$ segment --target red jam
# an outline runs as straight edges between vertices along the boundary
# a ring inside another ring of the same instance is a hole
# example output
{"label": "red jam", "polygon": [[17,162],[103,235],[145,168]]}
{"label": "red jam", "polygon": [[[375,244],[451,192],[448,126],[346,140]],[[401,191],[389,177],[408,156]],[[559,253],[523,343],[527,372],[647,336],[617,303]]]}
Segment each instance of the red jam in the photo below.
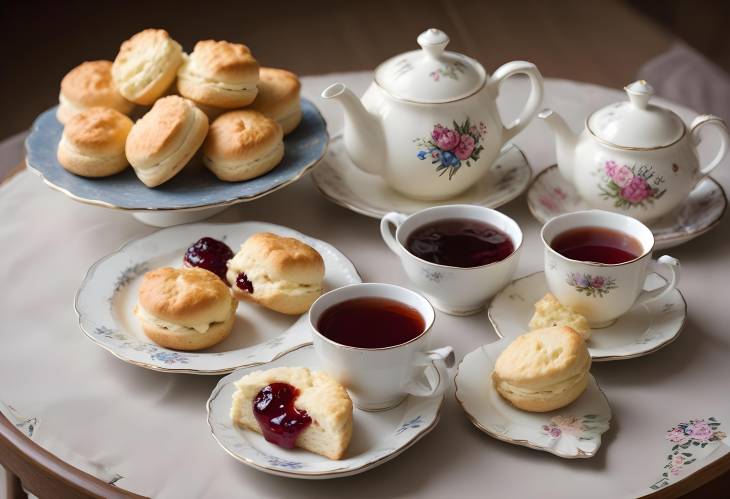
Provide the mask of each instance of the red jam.
{"label": "red jam", "polygon": [[234,255],[231,249],[224,242],[208,237],[203,237],[187,249],[183,259],[185,265],[191,267],[199,267],[210,271],[216,274],[228,285],[226,277],[227,267],[227,263]]}
{"label": "red jam", "polygon": [[247,291],[253,295],[254,290],[252,282],[250,281],[245,273],[239,273],[236,279],[236,284],[238,288],[242,290]]}
{"label": "red jam", "polygon": [[300,392],[293,386],[286,383],[273,383],[263,388],[256,396],[253,401],[253,411],[263,435],[267,441],[285,448],[294,448],[296,440],[300,433],[311,424],[311,419],[305,411],[298,411],[293,404]]}

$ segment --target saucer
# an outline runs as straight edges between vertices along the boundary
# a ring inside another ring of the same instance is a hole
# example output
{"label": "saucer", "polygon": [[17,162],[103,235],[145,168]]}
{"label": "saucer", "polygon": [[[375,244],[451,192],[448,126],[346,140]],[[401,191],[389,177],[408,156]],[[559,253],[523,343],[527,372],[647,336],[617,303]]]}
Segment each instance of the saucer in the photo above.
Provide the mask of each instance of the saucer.
{"label": "saucer", "polygon": [[375,218],[381,218],[388,212],[395,211],[409,215],[428,207],[446,204],[471,204],[491,208],[496,208],[516,198],[527,188],[533,171],[522,151],[512,143],[505,145],[496,161],[495,167],[476,184],[460,195],[443,201],[425,201],[409,198],[388,187],[382,178],[365,173],[358,169],[346,153],[341,135],[332,138],[326,158],[312,171],[312,178],[315,185],[326,198],[335,203],[358,213]]}
{"label": "saucer", "polygon": [[[687,242],[714,228],[720,221],[727,207],[727,198],[723,189],[718,182],[709,176],[701,180],[690,194],[689,198],[677,209],[653,223],[650,227],[655,238],[655,249],[659,250],[673,247]],[[538,173],[528,189],[527,198],[528,207],[535,218],[542,223],[558,215],[590,208],[580,197],[574,187],[563,178],[555,164]]]}
{"label": "saucer", "polygon": [[589,375],[588,387],[579,398],[566,407],[546,413],[533,413],[517,409],[499,395],[492,383],[491,376],[497,358],[512,340],[502,339],[479,347],[465,356],[459,365],[455,380],[457,400],[470,420],[478,429],[499,440],[551,453],[563,458],[589,458],[594,456],[600,447],[602,434],[608,430],[611,417],[611,410],[607,400],[593,376]]}
{"label": "saucer", "polygon": [[299,366],[317,370],[320,363],[313,346],[306,346],[287,354],[265,366],[240,369],[221,379],[213,391],[207,403],[208,423],[214,438],[231,456],[249,466],[267,473],[295,478],[312,479],[327,479],[358,474],[380,465],[396,457],[434,429],[438,422],[444,397],[408,397],[396,407],[378,412],[369,412],[354,408],[354,424],[352,440],[343,459],[334,460],[300,449],[285,449],[268,442],[257,432],[240,428],[233,424],[230,417],[231,398],[235,390],[233,383],[245,375],[262,367]]}
{"label": "saucer", "polygon": [[75,306],[81,330],[89,339],[125,362],[158,371],[199,374],[223,374],[245,366],[253,366],[269,362],[286,353],[311,342],[311,334],[306,313],[298,316],[280,314],[252,303],[239,303],[232,333],[222,342],[205,350],[192,352],[178,351],[159,346],[147,338],[133,313],[142,276],[148,271],[164,266],[181,267],[185,250],[201,237],[206,236],[225,241],[235,252],[250,235],[259,232],[270,232],[299,239],[316,249],[323,257],[325,264],[325,291],[362,281],[353,264],[341,253],[329,244],[281,226],[258,222],[244,222],[232,224],[191,224],[166,228],[126,244],[115,252],[101,259],[90,268],[76,295]]}
{"label": "saucer", "polygon": [[[589,350],[593,361],[603,361],[620,360],[643,356],[654,352],[675,340],[683,328],[687,313],[686,303],[682,294],[677,288],[666,296],[642,306],[633,308],[608,327],[593,330],[588,343]],[[534,312],[534,304],[548,292],[544,272],[540,271],[515,280],[502,290],[493,300],[488,310],[489,318],[498,336],[505,338],[514,338],[529,331],[528,324]],[[644,287],[649,290],[657,288],[666,282],[660,275],[652,273],[648,275]]]}

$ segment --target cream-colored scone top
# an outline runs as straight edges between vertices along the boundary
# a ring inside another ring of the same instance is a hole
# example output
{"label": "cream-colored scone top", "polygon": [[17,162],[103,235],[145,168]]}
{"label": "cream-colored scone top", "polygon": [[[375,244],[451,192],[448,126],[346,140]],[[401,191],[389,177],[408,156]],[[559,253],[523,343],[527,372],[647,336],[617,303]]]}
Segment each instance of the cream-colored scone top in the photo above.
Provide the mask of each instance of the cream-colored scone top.
{"label": "cream-colored scone top", "polygon": [[[235,296],[240,299],[254,302],[281,313],[290,314],[301,314],[306,312],[314,301],[322,294],[325,268],[323,259],[317,251],[308,245],[294,238],[283,237],[270,233],[258,233],[253,235],[242,245],[240,250],[228,263],[227,279]],[[244,273],[253,286],[253,293],[240,289],[235,282],[240,273]]]}
{"label": "cream-colored scone top", "polygon": [[150,105],[157,99],[163,95],[173,83],[178,69],[184,60],[181,46],[163,29],[147,29],[134,35],[123,43],[112,67],[112,74],[114,82],[120,93],[127,99],[140,105]]}
{"label": "cream-colored scone top", "polygon": [[62,80],[59,98],[59,106],[57,110],[57,119],[65,125],[75,114],[92,107],[107,107],[126,115],[132,111],[134,104],[125,99],[116,88],[113,82],[111,73],[112,63],[106,60],[98,60],[84,62],[70,71]]}
{"label": "cream-colored scone top", "polygon": [[180,94],[204,105],[228,109],[233,109],[250,104],[256,97],[258,90],[257,86],[259,79],[259,66],[246,45],[232,43],[224,41],[204,40],[197,43],[192,53],[187,57],[178,71],[177,87]]}
{"label": "cream-colored scone top", "polygon": [[283,131],[278,123],[258,112],[249,110],[228,111],[213,121],[203,147],[203,162],[221,181],[243,181],[263,175],[279,164],[284,155]]}
{"label": "cream-colored scone top", "polygon": [[230,334],[234,321],[237,302],[232,296],[227,286],[213,273],[201,268],[174,268],[164,267],[149,272],[144,275],[138,294],[138,305],[134,311],[141,323],[145,334],[156,343],[169,348],[184,350],[197,350],[217,344]]}
{"label": "cream-colored scone top", "polygon": [[281,69],[262,67],[259,71],[259,77],[258,94],[255,101],[248,108],[258,111],[276,121],[280,124],[285,135],[293,131],[301,121],[302,115],[300,99],[301,84],[297,76],[292,72]]}
{"label": "cream-colored scone top", "polygon": [[536,330],[518,337],[498,356],[492,376],[492,380],[497,391],[519,409],[534,412],[548,412],[568,405],[581,395],[587,385],[591,359],[586,345],[581,335],[568,327],[560,326]]}
{"label": "cream-colored scone top", "polygon": [[128,165],[125,153],[125,143],[133,124],[130,118],[111,108],[93,107],[72,116],[65,126],[62,137],[57,150],[57,157],[62,166],[67,170],[75,174],[87,177],[102,177],[115,174],[125,169]]}
{"label": "cream-colored scone top", "polygon": [[533,330],[556,326],[567,326],[578,332],[587,342],[591,335],[590,325],[585,317],[576,313],[570,308],[561,304],[551,293],[547,293],[542,299],[535,303],[535,312],[529,324],[529,329]]}
{"label": "cream-colored scone top", "polygon": [[190,160],[203,143],[208,130],[208,117],[190,101],[178,96],[167,96],[156,101],[151,110],[135,123],[127,139],[126,148],[127,158],[142,182],[149,187],[155,187],[165,182],[177,174]]}
{"label": "cream-colored scone top", "polygon": [[350,398],[345,389],[326,373],[314,372],[302,367],[280,367],[262,371],[256,371],[245,376],[235,383],[237,390],[232,397],[231,417],[234,423],[245,428],[262,433],[253,411],[253,401],[259,391],[268,385],[277,382],[287,383],[295,387],[300,393],[293,403],[298,410],[305,411],[312,420],[311,424],[301,432],[295,443],[296,446],[327,457],[331,459],[342,459],[351,439],[353,420],[353,406]]}

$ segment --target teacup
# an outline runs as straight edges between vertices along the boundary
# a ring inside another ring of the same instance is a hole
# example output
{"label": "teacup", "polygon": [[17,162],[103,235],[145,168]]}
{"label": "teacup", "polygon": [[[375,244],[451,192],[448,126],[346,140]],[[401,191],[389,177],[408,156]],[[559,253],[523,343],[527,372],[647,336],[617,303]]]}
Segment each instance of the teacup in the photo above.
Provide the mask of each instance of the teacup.
{"label": "teacup", "polygon": [[[468,315],[476,313],[483,309],[487,301],[510,282],[517,268],[521,250],[523,235],[517,223],[509,217],[495,210],[473,205],[444,205],[425,209],[409,216],[394,212],[388,213],[382,218],[380,227],[383,240],[394,253],[399,256],[403,267],[410,280],[439,310],[452,315]],[[431,223],[447,219],[468,219],[486,223],[506,234],[511,240],[514,249],[511,254],[502,260],[475,267],[458,267],[433,263],[413,255],[405,246],[410,235],[416,230]],[[391,231],[391,225],[396,226],[395,235]]]}
{"label": "teacup", "polygon": [[[447,346],[431,351],[431,334],[435,316],[434,308],[423,296],[400,286],[378,283],[360,283],[342,287],[324,294],[310,307],[309,318],[314,347],[323,365],[323,369],[334,377],[346,387],[354,403],[358,408],[371,411],[388,409],[397,405],[408,395],[429,397],[442,394],[449,380],[448,369],[454,366],[455,360],[452,348]],[[416,310],[423,320],[424,330],[414,338],[403,343],[381,348],[367,348],[355,347],[336,342],[321,333],[318,326],[323,313],[335,305],[357,298],[382,298],[395,301]]]}
{"label": "teacup", "polygon": [[[593,328],[606,327],[632,308],[660,298],[673,290],[678,282],[680,268],[678,259],[665,255],[655,261],[650,258],[654,245],[654,238],[650,229],[634,218],[621,214],[599,210],[585,210],[557,216],[546,223],[541,230],[541,236],[544,246],[545,275],[550,292],[561,302],[585,317]],[[639,242],[641,253],[631,260],[615,264],[573,260],[553,249],[552,244],[556,237],[569,230],[583,227],[595,227],[616,230]],[[654,290],[643,290],[644,283],[649,272],[665,274],[666,284]]]}

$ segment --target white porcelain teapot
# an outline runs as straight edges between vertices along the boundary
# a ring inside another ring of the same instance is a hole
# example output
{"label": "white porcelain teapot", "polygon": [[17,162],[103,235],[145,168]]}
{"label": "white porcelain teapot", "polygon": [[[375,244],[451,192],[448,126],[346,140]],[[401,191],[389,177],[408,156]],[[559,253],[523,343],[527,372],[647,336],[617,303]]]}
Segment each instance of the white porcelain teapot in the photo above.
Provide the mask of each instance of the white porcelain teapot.
{"label": "white porcelain teapot", "polygon": [[[713,115],[701,115],[694,120],[688,130],[681,118],[670,110],[650,103],[654,91],[646,81],[640,80],[625,87],[629,100],[615,103],[598,110],[587,117],[584,131],[578,135],[571,131],[560,116],[548,108],[538,115],[548,123],[555,134],[558,167],[563,177],[571,183],[589,206],[631,216],[643,222],[654,221],[683,203],[699,180],[709,174],[725,157],[730,139],[725,121]],[[701,167],[696,147],[700,142],[700,130],[706,125],[716,128],[720,137],[720,148],[715,157],[706,165]]]}
{"label": "white porcelain teapot", "polygon": [[[343,106],[345,115],[344,142],[348,155],[361,170],[382,177],[389,186],[409,197],[426,200],[443,200],[457,195],[478,181],[492,166],[503,145],[523,129],[536,114],[542,100],[542,78],[537,68],[531,63],[520,61],[505,63],[490,77],[480,63],[466,56],[445,50],[450,38],[439,29],[429,29],[419,35],[417,40],[422,49],[395,56],[376,68],[373,82],[360,100],[341,83],[335,83],[322,92],[323,99],[335,99]],[[503,125],[495,103],[502,81],[516,74],[525,74],[530,78],[531,89],[526,105],[518,117],[507,128]]]}

